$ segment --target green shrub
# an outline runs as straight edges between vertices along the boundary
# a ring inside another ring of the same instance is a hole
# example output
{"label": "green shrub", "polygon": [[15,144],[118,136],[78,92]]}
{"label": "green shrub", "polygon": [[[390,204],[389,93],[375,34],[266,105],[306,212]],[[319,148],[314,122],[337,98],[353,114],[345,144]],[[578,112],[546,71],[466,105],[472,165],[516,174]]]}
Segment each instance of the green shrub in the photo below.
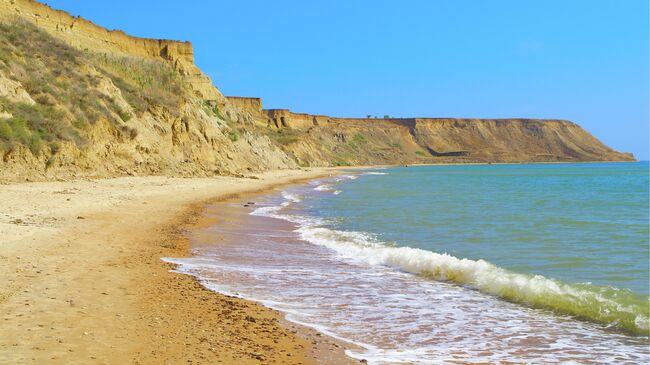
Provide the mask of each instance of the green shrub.
{"label": "green shrub", "polygon": [[116,104],[117,113],[121,120],[125,122],[129,121],[132,117],[131,113],[128,113],[130,112],[124,110],[118,106]]}
{"label": "green shrub", "polygon": [[11,129],[11,134],[15,139],[24,144],[28,144],[30,137],[30,133],[27,127],[27,122],[24,118],[19,116],[20,117],[13,117],[7,121],[9,126]]}
{"label": "green shrub", "polygon": [[39,151],[45,142],[52,142],[62,140],[66,140],[73,141],[78,144],[82,144],[84,142],[72,125],[62,122],[65,114],[54,106],[36,104],[32,105],[24,103],[13,103],[4,98],[0,98],[0,104],[4,104],[6,110],[14,116],[2,122],[2,137],[6,142],[21,143],[27,146],[34,152]]}
{"label": "green shrub", "polygon": [[339,156],[334,156],[334,158],[332,161],[332,165],[337,166],[351,166],[351,164]]}
{"label": "green shrub", "polygon": [[0,139],[7,141],[9,141],[13,139],[13,133],[11,128],[9,125],[7,120],[0,120]]}
{"label": "green shrub", "polygon": [[[34,151],[38,151],[46,144],[52,146],[61,141],[72,141],[78,145],[86,143],[79,133],[91,124],[104,120],[114,123],[117,128],[153,106],[159,106],[176,115],[187,93],[180,75],[169,62],[133,57],[110,56],[75,49],[25,20],[0,22],[0,68],[7,77],[19,81],[35,101],[35,105],[11,102],[5,98],[0,98],[0,104],[14,117],[0,122],[0,138],[3,150],[17,143],[27,146]],[[124,110],[112,99],[96,89],[103,77],[109,77],[133,109],[133,113]],[[95,67],[103,76],[88,73],[85,64]],[[137,131],[131,128],[122,132],[130,138],[135,138]],[[218,115],[218,107],[213,110]]]}
{"label": "green shrub", "polygon": [[44,144],[44,142],[40,135],[37,133],[32,133],[29,138],[27,144],[27,145],[31,151],[35,154],[39,152],[42,148]]}
{"label": "green shrub", "polygon": [[338,167],[347,166],[351,166],[350,163],[347,162],[342,160],[335,160],[333,163],[333,165]]}
{"label": "green shrub", "polygon": [[167,62],[160,60],[151,60],[134,57],[122,57],[91,53],[90,57],[101,66],[101,69],[106,76],[110,77],[113,82],[121,91],[124,97],[137,113],[143,113],[150,104],[166,107],[169,112],[176,114],[185,93],[179,73]]}
{"label": "green shrub", "polygon": [[368,141],[363,134],[359,133],[357,133],[349,140],[349,144],[351,148],[355,151],[358,151],[360,148],[368,143]]}
{"label": "green shrub", "polygon": [[38,130],[30,131],[28,127],[28,123],[23,117],[13,117],[0,122],[0,139],[2,139],[4,143],[10,145],[17,142],[28,146],[33,153],[37,153],[43,147],[43,140]]}
{"label": "green shrub", "polygon": [[234,131],[230,131],[228,137],[229,135],[229,139],[233,142],[236,142],[238,139],[238,134]]}
{"label": "green shrub", "polygon": [[268,130],[272,132],[268,136],[274,141],[282,146],[286,146],[294,143],[298,141],[302,133],[302,132],[292,129],[285,128],[274,131]]}
{"label": "green shrub", "polygon": [[368,142],[363,134],[359,133],[358,133],[353,136],[352,141],[353,144],[363,145],[367,143],[369,143]]}
{"label": "green shrub", "polygon": [[[39,151],[45,143],[58,140],[70,140],[81,143],[83,141],[75,129],[75,125],[82,125],[88,118],[71,103],[77,96],[89,94],[88,83],[79,73],[81,61],[80,52],[25,21],[19,21],[0,23],[0,53],[5,61],[12,66],[6,69],[10,77],[20,82],[37,103],[34,105],[11,102],[5,98],[0,98],[0,103],[14,116],[3,127],[2,137],[8,144],[19,143],[26,145],[33,151]],[[74,118],[69,118],[66,109],[74,113]],[[11,127],[11,134],[7,133]]]}
{"label": "green shrub", "polygon": [[422,151],[416,151],[415,154],[419,156],[425,156],[426,154]]}

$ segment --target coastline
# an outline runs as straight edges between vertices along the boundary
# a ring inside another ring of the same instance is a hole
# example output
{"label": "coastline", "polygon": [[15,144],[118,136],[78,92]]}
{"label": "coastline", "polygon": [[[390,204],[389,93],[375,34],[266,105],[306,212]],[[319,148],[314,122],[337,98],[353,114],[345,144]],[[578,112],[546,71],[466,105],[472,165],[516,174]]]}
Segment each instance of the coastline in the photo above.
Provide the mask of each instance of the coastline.
{"label": "coastline", "polygon": [[428,166],[460,166],[505,165],[539,165],[570,164],[594,164],[611,163],[615,164],[624,163],[633,163],[644,162],[644,160],[626,161],[590,161],[547,161],[525,162],[451,162],[429,163],[425,163],[397,164],[375,165],[371,166],[367,165],[351,166],[347,166],[348,169],[375,169],[394,168],[405,167]]}
{"label": "coastline", "polygon": [[337,169],[312,169],[308,170],[284,170],[261,174],[252,179],[224,177],[202,178],[133,177],[91,181],[0,184],[0,258],[5,264],[0,269],[0,275],[7,284],[0,290],[0,306],[3,316],[0,327],[0,363],[68,363],[72,362],[175,363],[180,361],[196,363],[345,363],[354,361],[345,356],[339,343],[310,329],[285,322],[280,313],[256,303],[215,293],[204,288],[192,277],[171,272],[173,266],[162,261],[160,257],[181,257],[189,255],[189,241],[182,235],[185,229],[207,223],[199,217],[206,203],[256,194],[282,186],[334,174]]}
{"label": "coastline", "polygon": [[[569,287],[551,276],[520,274],[482,260],[495,257],[481,254],[471,259],[438,253],[437,247],[423,245],[432,237],[418,235],[418,227],[429,232],[430,226],[416,225],[400,231],[403,221],[417,222],[418,216],[436,217],[438,221],[461,232],[465,228],[453,223],[457,218],[451,209],[439,198],[440,206],[433,208],[419,206],[417,202],[438,192],[459,191],[453,200],[472,206],[467,200],[477,197],[467,192],[477,186],[472,176],[476,171],[457,176],[458,168],[446,180],[436,176],[429,179],[411,178],[406,170],[387,172],[392,177],[355,176],[348,176],[354,183],[337,185],[338,181],[347,181],[347,175],[289,187],[256,199],[216,204],[205,212],[219,219],[216,225],[190,233],[194,249],[192,259],[172,259],[182,272],[200,278],[210,289],[255,300],[286,313],[290,320],[310,326],[360,345],[365,351],[349,350],[350,357],[371,361],[409,360],[409,353],[435,362],[459,355],[490,361],[541,362],[547,356],[569,360],[614,358],[643,360],[645,353],[635,337],[612,329],[630,317],[618,316],[616,322],[579,316],[570,319],[565,311],[574,307],[535,308],[530,302],[515,302],[495,294],[495,290],[506,286],[527,300],[542,292],[558,304],[569,301],[588,302],[590,308],[608,308],[599,296],[593,299],[588,288]],[[489,194],[502,189],[510,196],[531,197],[558,196],[557,191],[566,192],[566,172],[552,173],[553,167],[543,167],[552,178],[544,195],[524,182],[524,188],[504,189],[501,184],[486,183],[483,196],[504,199],[498,194]],[[425,271],[458,274],[450,283],[441,283]],[[506,182],[520,171],[540,171],[534,166],[521,166],[501,174]],[[375,238],[389,232],[406,246]],[[610,167],[601,166],[592,175],[608,179]],[[592,184],[579,184],[574,190],[578,195],[566,194],[569,199],[582,196],[581,188]],[[553,352],[543,352],[559,339],[566,341]],[[571,242],[571,235],[557,235],[557,242]],[[407,332],[422,340],[406,344]],[[467,277],[490,278],[465,285]],[[513,344],[509,338],[526,338],[525,342]],[[487,220],[496,228],[504,219]],[[413,332],[397,324],[414,324]],[[635,319],[643,321],[643,312],[634,312]],[[523,174],[537,182],[538,174]],[[582,279],[599,278],[586,272]],[[563,208],[573,216],[582,217],[573,210]],[[615,192],[624,190],[613,185],[608,190]],[[511,245],[520,245],[527,241],[516,239]],[[403,198],[399,204],[386,196]],[[620,166],[625,177],[628,173],[626,166]],[[391,334],[378,339],[376,333]],[[389,339],[400,339],[388,347]],[[518,222],[532,218],[522,215]],[[601,341],[612,345],[597,347]],[[464,225],[478,219],[465,219]],[[458,180],[473,181],[465,185]],[[517,194],[526,189],[529,194]]]}

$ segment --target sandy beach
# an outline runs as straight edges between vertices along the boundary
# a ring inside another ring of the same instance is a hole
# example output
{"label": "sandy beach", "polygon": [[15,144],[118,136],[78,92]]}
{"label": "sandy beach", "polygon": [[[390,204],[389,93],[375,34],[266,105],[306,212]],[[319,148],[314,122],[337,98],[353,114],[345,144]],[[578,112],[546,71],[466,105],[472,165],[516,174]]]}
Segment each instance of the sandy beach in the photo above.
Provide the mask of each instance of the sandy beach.
{"label": "sandy beach", "polygon": [[0,288],[0,363],[128,363],[151,364],[203,363],[246,364],[271,363],[304,364],[353,362],[344,356],[342,345],[311,330],[289,324],[276,312],[258,304],[208,291],[191,277],[169,272],[172,266],[161,261],[160,257],[181,257],[188,254],[189,243],[182,233],[184,229],[203,224],[200,215],[205,203],[259,192],[296,182],[329,175],[332,169],[270,171],[251,178],[196,178],[130,177],[91,181],[45,182],[0,185],[0,274],[3,284]]}

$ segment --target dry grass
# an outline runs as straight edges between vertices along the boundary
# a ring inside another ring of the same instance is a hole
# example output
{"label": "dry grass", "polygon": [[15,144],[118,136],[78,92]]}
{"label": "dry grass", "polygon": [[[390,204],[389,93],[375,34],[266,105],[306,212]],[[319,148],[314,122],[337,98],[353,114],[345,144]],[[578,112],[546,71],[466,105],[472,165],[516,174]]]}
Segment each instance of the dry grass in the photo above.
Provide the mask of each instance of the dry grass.
{"label": "dry grass", "polygon": [[267,134],[271,140],[277,143],[282,146],[286,146],[298,141],[300,137],[303,133],[297,130],[285,128],[281,129],[275,130],[270,129],[266,130],[269,132]]}
{"label": "dry grass", "polygon": [[185,94],[180,76],[167,62],[96,54],[76,49],[57,39],[27,21],[17,19],[10,22],[0,23],[0,69],[8,78],[19,81],[37,104],[33,105],[12,102],[5,98],[0,100],[0,109],[11,113],[14,117],[0,120],[0,149],[10,149],[17,144],[25,144],[36,154],[47,144],[55,151],[60,141],[71,141],[80,146],[85,143],[84,130],[100,120],[105,120],[116,126],[117,130],[133,138],[138,133],[123,125],[134,116],[120,107],[114,99],[97,90],[102,77],[90,71],[94,68],[107,77],[119,88],[124,98],[132,107],[136,114],[141,114],[153,105],[160,106],[175,114]]}
{"label": "dry grass", "polygon": [[165,107],[168,111],[175,114],[186,92],[179,74],[174,70],[170,64],[163,61],[149,60],[133,57],[122,57],[103,54],[89,54],[90,59],[105,73],[121,91],[124,97],[138,114],[146,111],[149,105],[156,105]]}

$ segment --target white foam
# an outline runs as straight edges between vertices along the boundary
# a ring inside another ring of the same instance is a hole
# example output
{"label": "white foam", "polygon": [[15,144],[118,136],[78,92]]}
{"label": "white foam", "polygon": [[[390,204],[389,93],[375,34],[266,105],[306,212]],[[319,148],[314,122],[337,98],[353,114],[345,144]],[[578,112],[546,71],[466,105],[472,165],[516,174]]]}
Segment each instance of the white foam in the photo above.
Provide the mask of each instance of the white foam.
{"label": "white foam", "polygon": [[291,193],[285,190],[281,193],[284,199],[285,199],[288,201],[295,203],[301,202],[302,200],[298,195]]}
{"label": "white foam", "polygon": [[388,173],[382,172],[367,172],[363,173],[363,175],[388,175]]}
{"label": "white foam", "polygon": [[[197,276],[209,289],[256,301],[285,313],[288,320],[311,327],[323,333],[357,345],[358,349],[346,350],[347,354],[356,359],[366,359],[370,364],[415,363],[437,364],[509,361],[519,363],[562,363],[563,355],[567,364],[592,363],[642,363],[650,357],[635,344],[629,345],[625,336],[600,332],[596,326],[509,303],[466,287],[497,295],[503,291],[520,290],[531,295],[582,295],[579,290],[547,278],[513,273],[482,260],[472,260],[406,247],[394,247],[369,233],[337,230],[330,227],[332,223],[320,218],[297,214],[288,204],[297,203],[288,196],[300,197],[293,189],[282,194],[284,201],[272,200],[269,206],[256,208],[251,214],[285,220],[299,225],[296,232],[306,243],[276,239],[258,241],[242,239],[240,244],[210,253],[203,259],[177,259],[169,261],[181,265],[178,271]],[[429,276],[449,283],[426,280],[410,273]],[[233,256],[225,257],[228,250],[233,250]]]}
{"label": "white foam", "polygon": [[314,188],[314,190],[319,191],[330,191],[334,190],[332,186],[333,185],[327,184],[321,184],[323,185],[318,185],[318,186]]}
{"label": "white foam", "polygon": [[270,216],[277,212],[284,207],[280,206],[267,206],[265,207],[260,207],[255,209],[250,213],[251,215],[266,216]]}
{"label": "white foam", "polygon": [[340,190],[335,189],[332,185],[328,184],[321,184],[314,188],[314,190],[319,191],[326,192],[330,192],[335,195],[338,195],[342,193],[342,191]]}
{"label": "white foam", "polygon": [[[299,225],[298,232],[302,240],[334,250],[340,258],[373,265],[389,266],[412,274],[421,275],[437,280],[448,281],[465,286],[512,301],[555,310],[565,313],[588,318],[617,326],[621,320],[641,331],[648,332],[650,325],[650,318],[637,304],[624,304],[610,295],[605,296],[603,291],[585,289],[579,286],[568,285],[540,275],[527,275],[509,271],[483,260],[474,260],[454,257],[445,253],[438,253],[410,247],[394,247],[378,240],[368,233],[336,230],[324,227],[326,221],[306,216],[283,214],[276,208],[262,208],[250,214],[267,216],[290,221]],[[320,184],[314,190],[331,191],[335,194],[339,194],[340,190],[334,190],[330,184]],[[284,198],[296,200],[295,195],[283,191]],[[593,317],[594,312],[601,317]]]}
{"label": "white foam", "polygon": [[359,177],[356,175],[344,175],[341,177],[351,180],[355,180]]}
{"label": "white foam", "polygon": [[[503,361],[518,363],[560,363],[562,358],[569,358],[576,363],[641,363],[648,358],[614,336],[605,340],[591,327],[568,321],[560,321],[554,316],[519,307],[454,285],[415,279],[412,275],[374,266],[365,267],[329,261],[318,252],[332,252],[312,245],[316,251],[293,253],[300,246],[293,243],[273,254],[274,246],[265,242],[257,246],[242,242],[234,251],[235,262],[219,257],[171,259],[165,260],[179,265],[178,271],[196,276],[208,288],[225,294],[256,301],[284,313],[289,321],[311,327],[323,333],[358,346],[345,352],[354,359],[365,359],[371,364],[389,364],[412,363],[441,364],[461,362],[499,363]],[[363,235],[356,237],[349,235],[351,239],[373,246],[371,236]]]}
{"label": "white foam", "polygon": [[605,312],[615,310],[635,315],[635,323],[641,330],[648,331],[649,317],[638,314],[638,308],[625,306],[595,292],[581,289],[546,278],[540,275],[525,275],[508,271],[483,260],[460,259],[445,253],[441,254],[411,247],[388,247],[374,237],[366,233],[334,230],[322,227],[305,226],[298,229],[301,238],[309,242],[335,250],[339,255],[357,262],[361,260],[372,265],[384,265],[400,269],[410,273],[427,276],[437,280],[449,281],[474,288],[486,293],[492,294],[513,300],[542,305],[550,298],[568,305],[587,302],[588,304],[601,306],[599,310]]}

